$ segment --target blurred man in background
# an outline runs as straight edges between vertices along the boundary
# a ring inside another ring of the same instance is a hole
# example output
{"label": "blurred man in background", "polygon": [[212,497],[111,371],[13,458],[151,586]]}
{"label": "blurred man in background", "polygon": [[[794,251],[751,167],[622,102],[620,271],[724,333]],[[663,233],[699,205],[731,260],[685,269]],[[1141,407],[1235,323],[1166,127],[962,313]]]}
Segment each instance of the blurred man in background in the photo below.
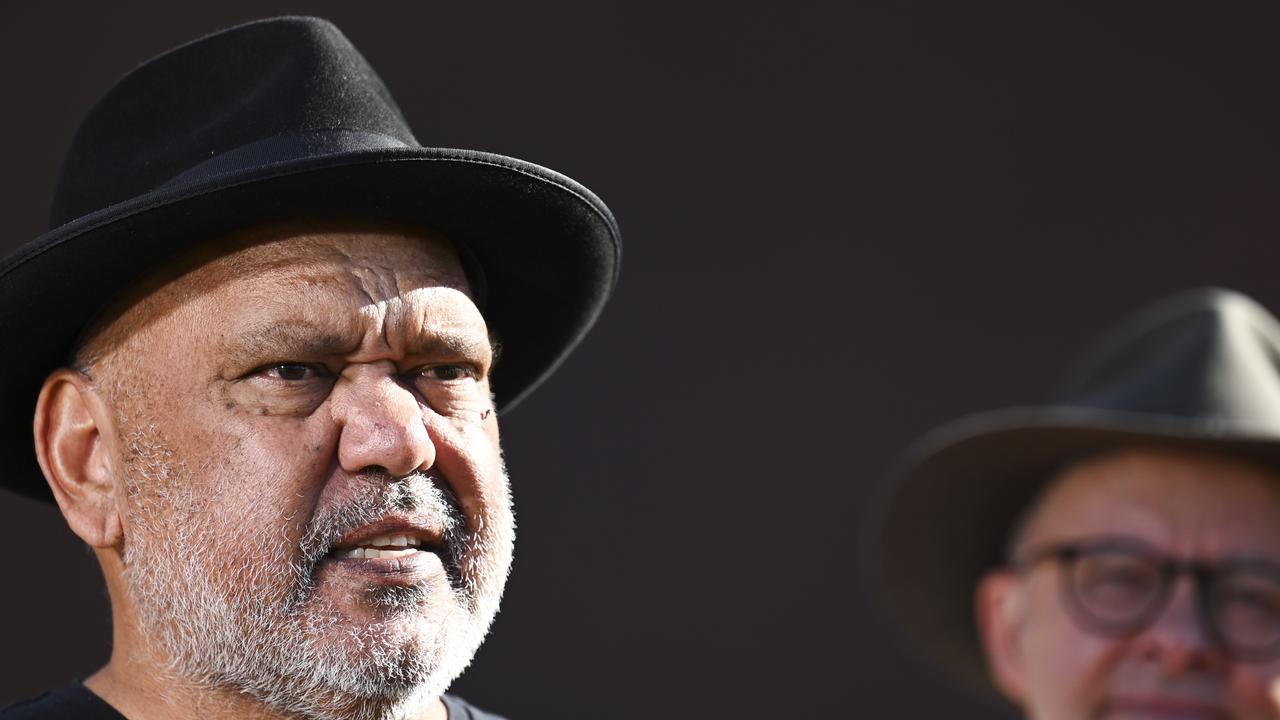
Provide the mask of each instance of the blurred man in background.
{"label": "blurred man in background", "polygon": [[892,483],[877,523],[874,560],[883,605],[918,649],[970,687],[1002,697],[1036,720],[1083,720],[1087,718],[1208,718],[1254,720],[1280,717],[1280,357],[1280,326],[1261,306],[1234,292],[1205,288],[1167,299],[1130,319],[1088,351],[1052,405],[990,412],[962,419],[935,432],[911,451]]}

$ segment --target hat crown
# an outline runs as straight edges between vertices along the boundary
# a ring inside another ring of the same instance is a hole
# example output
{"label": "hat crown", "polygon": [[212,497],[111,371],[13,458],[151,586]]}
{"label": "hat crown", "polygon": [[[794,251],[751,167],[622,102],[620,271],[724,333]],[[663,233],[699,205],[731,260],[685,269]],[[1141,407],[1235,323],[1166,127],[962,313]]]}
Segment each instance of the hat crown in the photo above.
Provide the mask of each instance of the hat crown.
{"label": "hat crown", "polygon": [[1057,404],[1162,416],[1228,429],[1280,435],[1280,326],[1266,310],[1244,295],[1225,289],[1205,288],[1182,293],[1146,309],[1102,338],[1083,358],[1057,395]]}
{"label": "hat crown", "polygon": [[50,228],[154,190],[195,167],[234,150],[274,137],[320,130],[351,130],[384,135],[408,145],[418,145],[385,85],[350,41],[330,22],[312,17],[282,17],[250,23],[215,33],[151,59],[124,77],[91,108],[74,136],[61,169],[50,213]]}
{"label": "hat crown", "polygon": [[332,24],[314,17],[281,17],[247,24],[207,36],[150,60],[122,78],[89,112],[69,147],[53,203],[50,230],[0,260],[0,324],[7,336],[23,338],[23,354],[12,356],[0,378],[0,450],[17,463],[0,475],[0,485],[46,501],[52,499],[32,448],[31,415],[49,371],[65,365],[100,311],[149,276],[199,248],[238,230],[300,218],[337,229],[351,221],[433,229],[449,238],[458,250],[487,326],[504,341],[503,363],[490,382],[497,409],[506,413],[559,366],[598,318],[617,278],[621,246],[617,224],[607,206],[587,188],[552,170],[513,157],[461,148],[425,147],[417,142],[381,80],[351,43]]}

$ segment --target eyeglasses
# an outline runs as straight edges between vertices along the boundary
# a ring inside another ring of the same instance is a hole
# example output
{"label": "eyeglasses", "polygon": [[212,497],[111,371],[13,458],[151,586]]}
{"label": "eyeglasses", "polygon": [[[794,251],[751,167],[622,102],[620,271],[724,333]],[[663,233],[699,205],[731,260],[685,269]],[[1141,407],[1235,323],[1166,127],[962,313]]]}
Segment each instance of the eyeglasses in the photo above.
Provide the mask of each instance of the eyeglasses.
{"label": "eyeglasses", "polygon": [[1064,604],[1084,630],[1111,637],[1133,636],[1151,625],[1169,604],[1177,579],[1186,573],[1195,581],[1197,617],[1207,636],[1237,659],[1249,662],[1263,662],[1280,656],[1280,565],[1260,560],[1233,560],[1213,564],[1183,561],[1161,553],[1140,542],[1127,539],[1107,539],[1091,542],[1057,544],[1031,552],[1014,564],[1014,568],[1026,573],[1042,562],[1053,559],[1059,563]]}

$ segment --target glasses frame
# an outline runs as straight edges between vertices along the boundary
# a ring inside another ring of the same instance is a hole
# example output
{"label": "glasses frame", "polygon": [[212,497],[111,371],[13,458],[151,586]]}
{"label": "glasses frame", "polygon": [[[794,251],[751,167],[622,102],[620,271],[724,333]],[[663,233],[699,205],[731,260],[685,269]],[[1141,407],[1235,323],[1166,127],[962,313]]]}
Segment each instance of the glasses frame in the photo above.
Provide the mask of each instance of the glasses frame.
{"label": "glasses frame", "polygon": [[[1218,603],[1214,590],[1219,579],[1242,570],[1272,577],[1280,584],[1280,565],[1259,559],[1237,559],[1218,562],[1188,561],[1171,556],[1142,541],[1125,537],[1110,537],[1095,540],[1058,542],[1046,545],[1024,555],[1010,565],[1013,570],[1025,575],[1045,561],[1052,560],[1058,564],[1060,594],[1065,608],[1080,628],[1106,637],[1117,638],[1131,637],[1149,628],[1167,607],[1181,575],[1190,576],[1193,582],[1195,613],[1200,628],[1214,645],[1225,650],[1234,658],[1247,662],[1266,662],[1280,657],[1280,638],[1269,645],[1258,647],[1241,647],[1229,641],[1219,625],[1216,614]],[[1157,592],[1143,612],[1128,621],[1111,621],[1091,613],[1080,596],[1073,570],[1078,559],[1084,556],[1108,551],[1129,553],[1143,558],[1158,570],[1160,582]]]}

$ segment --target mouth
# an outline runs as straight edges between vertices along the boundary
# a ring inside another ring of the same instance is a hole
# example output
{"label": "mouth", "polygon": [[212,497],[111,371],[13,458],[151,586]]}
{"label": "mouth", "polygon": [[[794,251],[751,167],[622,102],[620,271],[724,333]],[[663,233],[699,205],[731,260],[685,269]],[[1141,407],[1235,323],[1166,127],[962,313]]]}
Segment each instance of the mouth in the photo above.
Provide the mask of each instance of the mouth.
{"label": "mouth", "polygon": [[336,560],[402,560],[430,554],[447,557],[448,549],[439,529],[428,524],[415,522],[406,518],[386,518],[381,521],[360,527],[347,533],[333,545],[327,557]]}
{"label": "mouth", "polygon": [[1149,697],[1123,697],[1112,699],[1108,704],[1107,718],[1129,718],[1145,720],[1223,720],[1229,716],[1223,709],[1213,704],[1187,698]]}
{"label": "mouth", "polygon": [[422,545],[422,539],[409,535],[399,534],[395,535],[383,535],[372,538],[358,546],[348,549],[337,549],[330,555],[337,559],[369,559],[406,557],[418,553]]}

